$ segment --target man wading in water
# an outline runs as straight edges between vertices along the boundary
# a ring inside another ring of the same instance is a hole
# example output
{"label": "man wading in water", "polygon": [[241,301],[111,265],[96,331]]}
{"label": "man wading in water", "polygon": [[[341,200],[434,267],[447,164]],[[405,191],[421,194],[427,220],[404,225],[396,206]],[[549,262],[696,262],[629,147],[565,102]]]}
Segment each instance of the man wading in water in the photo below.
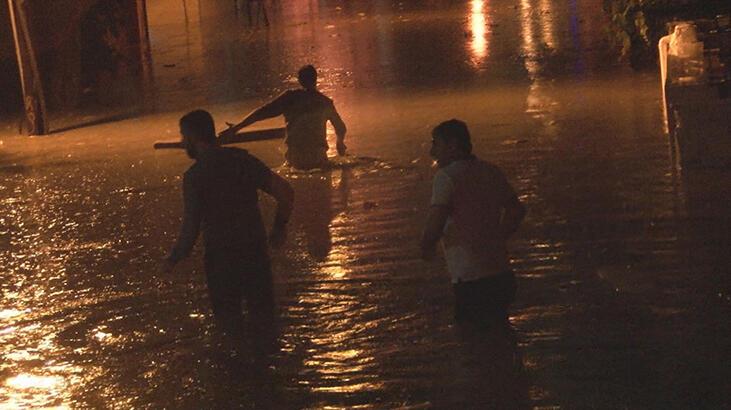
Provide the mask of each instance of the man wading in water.
{"label": "man wading in water", "polygon": [[283,115],[286,123],[286,140],[287,150],[285,157],[289,164],[295,168],[302,169],[322,168],[328,165],[327,151],[328,147],[326,136],[326,124],[329,120],[334,127],[337,139],[336,148],[339,155],[344,155],[346,150],[344,140],[346,132],[346,126],[335,108],[333,101],[316,89],[317,73],[313,65],[308,65],[301,68],[298,73],[298,80],[302,88],[285,92],[269,103],[255,110],[239,123],[232,126],[223,133],[222,137],[233,135],[239,130],[258,121]]}
{"label": "man wading in water", "polygon": [[460,324],[472,324],[481,327],[508,324],[507,308],[514,301],[516,290],[515,277],[510,268],[506,244],[509,237],[515,232],[525,216],[525,210],[505,176],[499,168],[473,156],[469,132],[464,122],[454,119],[439,124],[432,132],[432,146],[429,154],[437,160],[439,169],[434,178],[431,205],[421,243],[422,257],[426,260],[433,259],[438,241],[442,240],[448,269],[452,280],[455,297],[455,319]]}
{"label": "man wading in water", "polygon": [[[274,307],[268,243],[276,247],[282,245],[286,238],[286,225],[293,208],[293,191],[288,182],[273,172],[259,160],[243,149],[219,147],[217,143],[214,122],[209,112],[198,110],[187,114],[180,119],[180,129],[183,144],[188,154],[196,162],[185,172],[183,182],[184,216],[179,237],[164,265],[168,273],[182,259],[189,255],[202,227],[205,249],[205,269],[210,300],[216,320],[227,330],[235,331],[241,324],[241,298],[246,299],[250,321],[256,325],[268,326],[274,319]],[[268,240],[258,205],[258,190],[271,195],[277,202],[275,219]]]}

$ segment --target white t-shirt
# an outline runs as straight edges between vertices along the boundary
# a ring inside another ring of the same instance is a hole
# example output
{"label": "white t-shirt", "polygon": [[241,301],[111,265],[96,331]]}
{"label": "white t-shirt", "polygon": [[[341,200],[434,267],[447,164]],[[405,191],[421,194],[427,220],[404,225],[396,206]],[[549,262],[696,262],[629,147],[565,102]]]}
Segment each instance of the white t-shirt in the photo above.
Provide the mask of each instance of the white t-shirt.
{"label": "white t-shirt", "polygon": [[437,172],[433,180],[432,206],[446,206],[449,210],[449,216],[445,224],[442,242],[449,272],[453,282],[470,281],[499,274],[509,269],[509,263],[506,246],[506,239],[501,236],[498,231],[505,207],[508,202],[515,199],[516,194],[499,168],[486,162],[475,158],[455,161]]}

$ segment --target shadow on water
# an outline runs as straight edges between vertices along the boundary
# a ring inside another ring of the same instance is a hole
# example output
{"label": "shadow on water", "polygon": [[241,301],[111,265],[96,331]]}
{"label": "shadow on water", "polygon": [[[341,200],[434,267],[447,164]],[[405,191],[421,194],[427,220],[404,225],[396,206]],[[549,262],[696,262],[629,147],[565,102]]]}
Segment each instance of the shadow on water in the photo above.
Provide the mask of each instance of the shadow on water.
{"label": "shadow on water", "polygon": [[731,404],[727,395],[718,386],[728,386],[731,370],[719,356],[719,350],[728,352],[731,347],[727,335],[731,334],[731,327],[727,319],[731,313],[731,282],[728,275],[728,269],[731,264],[731,256],[728,251],[731,247],[731,217],[728,206],[731,201],[731,170],[727,168],[688,168],[681,171],[678,181],[679,214],[683,215],[678,224],[678,229],[682,236],[680,258],[683,271],[668,276],[664,285],[668,294],[665,305],[673,308],[666,316],[674,328],[674,335],[668,342],[676,357],[672,358],[666,356],[658,359],[662,381],[674,388],[673,400],[687,407],[726,408]]}
{"label": "shadow on water", "polygon": [[[352,178],[369,173],[378,173],[395,169],[408,170],[409,168],[391,164],[372,157],[350,156],[343,157],[332,157],[327,168],[308,171],[301,171],[284,165],[278,170],[288,178],[294,189],[297,205],[294,209],[292,217],[292,231],[297,233],[296,241],[305,243],[308,255],[316,262],[324,262],[332,250],[331,226],[334,218],[345,211],[349,205],[350,186]],[[376,205],[377,197],[369,201],[365,201],[362,206],[367,209]]]}
{"label": "shadow on water", "polygon": [[[491,328],[487,330],[457,329],[458,335],[457,356],[452,364],[455,368],[449,370],[455,377],[455,386],[444,385],[449,401],[442,403],[438,400],[433,404],[438,408],[456,408],[515,409],[530,409],[530,378],[524,366],[522,354],[518,342],[518,336],[511,326]],[[469,383],[470,380],[481,380],[481,383]]]}
{"label": "shadow on water", "polygon": [[298,172],[290,170],[288,177],[294,189],[297,200],[297,205],[293,212],[291,226],[293,232],[298,232],[295,240],[304,242],[309,256],[316,262],[323,262],[330,253],[332,246],[330,227],[333,218],[348,206],[349,180],[352,174],[352,170],[348,168],[332,168],[310,172]]}
{"label": "shadow on water", "polygon": [[329,231],[331,222],[334,216],[347,206],[347,186],[350,170],[342,170],[340,185],[337,193],[341,195],[337,200],[333,197],[332,186],[333,182],[332,174],[303,186],[295,184],[299,189],[306,189],[314,200],[301,209],[302,213],[298,210],[296,215],[302,215],[300,226],[306,238],[307,248],[311,256],[318,261],[324,260],[330,252],[332,245]]}

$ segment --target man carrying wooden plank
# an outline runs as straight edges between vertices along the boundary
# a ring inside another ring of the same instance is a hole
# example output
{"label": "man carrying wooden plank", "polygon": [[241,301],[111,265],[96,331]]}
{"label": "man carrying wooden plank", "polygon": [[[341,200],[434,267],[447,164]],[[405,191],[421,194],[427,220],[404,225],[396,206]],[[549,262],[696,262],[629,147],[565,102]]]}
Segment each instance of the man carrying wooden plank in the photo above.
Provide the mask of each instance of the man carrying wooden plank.
{"label": "man carrying wooden plank", "polygon": [[317,73],[313,65],[308,65],[301,68],[298,73],[298,80],[302,88],[293,90],[288,90],[267,104],[255,110],[239,123],[232,126],[221,134],[222,138],[229,138],[239,130],[258,121],[283,115],[286,123],[286,138],[287,150],[285,157],[290,165],[299,169],[308,169],[327,167],[328,161],[327,155],[328,145],[326,137],[326,124],[329,120],[335,129],[337,139],[336,146],[339,155],[344,155],[346,150],[344,140],[346,132],[346,126],[335,108],[333,101],[316,89]]}

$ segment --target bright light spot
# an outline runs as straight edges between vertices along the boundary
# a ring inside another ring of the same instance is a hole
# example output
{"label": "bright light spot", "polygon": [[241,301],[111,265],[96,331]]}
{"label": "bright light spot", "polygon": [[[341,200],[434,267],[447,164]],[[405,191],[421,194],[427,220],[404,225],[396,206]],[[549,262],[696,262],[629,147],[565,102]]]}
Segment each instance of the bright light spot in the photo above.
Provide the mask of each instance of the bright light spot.
{"label": "bright light spot", "polygon": [[548,47],[552,49],[556,47],[556,41],[553,32],[554,21],[553,20],[553,6],[550,1],[545,0],[541,0],[541,6],[540,4],[541,12],[540,14],[541,18],[541,26],[542,30],[543,40]]}
{"label": "bright light spot", "polygon": [[55,376],[38,376],[27,374],[23,374],[9,378],[6,382],[7,387],[24,390],[33,389],[43,389],[48,390],[57,387],[63,383],[63,379]]}
{"label": "bright light spot", "polygon": [[521,0],[521,28],[523,53],[525,57],[525,64],[526,68],[531,75],[534,76],[538,73],[538,67],[535,60],[536,56],[536,46],[534,40],[534,35],[531,16],[531,6],[528,0]]}
{"label": "bright light spot", "polygon": [[319,392],[342,393],[354,393],[361,392],[374,391],[383,387],[383,383],[379,382],[370,383],[367,382],[363,383],[345,384],[338,386],[332,386],[316,387],[311,390],[314,392]]}
{"label": "bright light spot", "polygon": [[109,333],[106,333],[98,330],[94,336],[97,340],[102,341],[107,338],[111,336]]}
{"label": "bright light spot", "polygon": [[1,310],[0,313],[0,320],[12,318],[29,312],[29,310],[21,310],[11,309],[7,309],[5,310]]}
{"label": "bright light spot", "polygon": [[357,358],[363,354],[363,350],[354,349],[350,349],[352,350],[334,351],[323,354],[323,356],[332,360],[342,361],[349,360]]}
{"label": "bright light spot", "polygon": [[5,359],[13,361],[25,361],[39,359],[40,355],[36,353],[32,353],[26,350],[16,350],[5,355]]}
{"label": "bright light spot", "polygon": [[471,32],[471,36],[470,47],[472,56],[472,60],[475,65],[478,65],[486,59],[489,53],[489,36],[487,14],[485,4],[485,0],[472,0],[470,4],[471,6],[471,12],[469,18],[469,28]]}

